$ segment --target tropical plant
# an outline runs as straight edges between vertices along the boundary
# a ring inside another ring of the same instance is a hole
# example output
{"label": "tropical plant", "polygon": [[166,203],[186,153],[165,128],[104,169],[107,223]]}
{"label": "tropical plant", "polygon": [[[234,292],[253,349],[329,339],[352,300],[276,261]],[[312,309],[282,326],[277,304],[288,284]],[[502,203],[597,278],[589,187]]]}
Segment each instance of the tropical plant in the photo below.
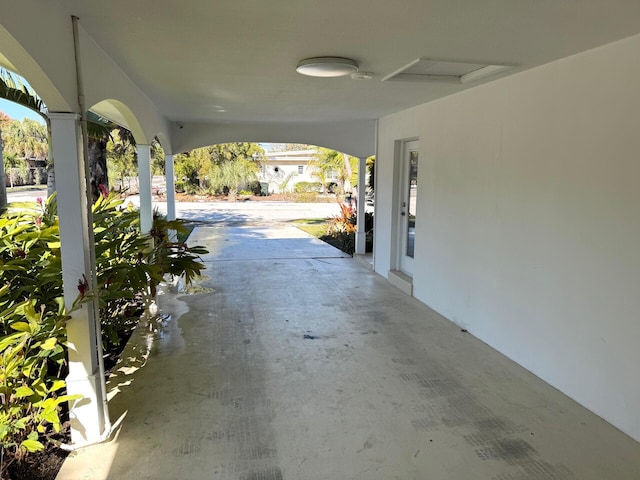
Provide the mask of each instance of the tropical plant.
{"label": "tropical plant", "polygon": [[338,186],[337,192],[340,196],[351,191],[351,185],[357,182],[358,164],[358,159],[337,151],[321,147],[319,147],[315,159],[309,163],[314,169],[313,175],[320,180],[323,184],[325,192],[329,190],[329,184],[334,178]]}
{"label": "tropical plant", "polygon": [[[42,450],[47,442],[55,441],[63,423],[59,417],[62,404],[75,397],[65,396],[65,378],[67,370],[65,325],[68,317],[63,298],[59,227],[54,196],[46,202],[12,204],[10,209],[0,216],[0,442],[2,457],[0,470],[31,452]],[[153,224],[152,237],[139,233],[139,212],[131,208],[122,208],[122,200],[102,187],[103,194],[93,206],[98,291],[88,291],[85,282],[79,281],[77,304],[91,300],[98,296],[103,340],[107,345],[117,343],[123,330],[134,328],[144,295],[149,295],[166,275],[184,275],[186,283],[191,283],[204,267],[198,256],[206,252],[204,248],[169,241],[167,229],[184,230],[180,221],[169,222],[158,220]]]}
{"label": "tropical plant", "polygon": [[[94,201],[100,196],[99,184],[108,186],[107,153],[107,144],[111,131],[118,129],[121,140],[127,138],[129,142],[135,145],[131,132],[91,112],[87,112],[88,152],[88,158],[92,196]],[[47,108],[43,101],[29,85],[17,75],[4,68],[0,67],[0,97],[12,101],[37,113],[42,117],[46,125],[48,150],[47,160],[48,178],[48,196],[52,195],[55,190],[55,175],[51,144],[51,127]],[[0,186],[0,211],[5,207],[6,199],[3,203],[2,185]]]}
{"label": "tropical plant", "polygon": [[20,204],[18,210],[10,210],[0,217],[0,441],[3,457],[2,468],[24,457],[27,453],[44,449],[43,442],[54,437],[62,429],[59,414],[61,404],[73,398],[64,395],[66,364],[65,348],[66,334],[65,325],[67,318],[64,308],[61,285],[59,238],[57,219],[51,213],[51,204]]}
{"label": "tropical plant", "polygon": [[46,159],[48,154],[48,136],[46,126],[32,119],[25,118],[21,121],[17,120],[12,120],[2,130],[4,145],[4,149],[6,153],[13,154],[19,157],[26,158]]}
{"label": "tropical plant", "polygon": [[139,230],[139,212],[130,205],[122,209],[123,201],[116,195],[105,192],[94,204],[93,209],[96,252],[96,270],[98,274],[98,293],[103,340],[106,344],[117,345],[122,334],[133,328],[137,320],[136,315],[144,302],[144,295],[155,295],[157,285],[164,280],[165,275],[176,276],[184,276],[185,284],[190,284],[205,266],[198,257],[207,251],[199,246],[188,247],[185,243],[169,241],[169,230],[185,232],[183,220],[168,221],[155,214],[153,225],[149,235],[142,235]]}
{"label": "tropical plant", "polygon": [[[47,141],[48,145],[47,166],[49,171],[48,188],[48,194],[51,195],[55,189],[53,167],[53,158],[51,152],[51,132],[50,123],[47,115],[48,111],[44,103],[30,86],[16,75],[4,68],[0,67],[0,98],[12,101],[37,113],[42,116],[47,128]],[[4,210],[7,204],[6,195],[6,186],[3,180],[0,184],[0,211]],[[1,172],[4,181],[4,167]],[[0,163],[2,163],[2,155],[0,155]]]}
{"label": "tropical plant", "polygon": [[7,125],[10,119],[7,115],[0,111],[0,213],[2,213],[6,207],[8,200],[7,202],[6,178],[4,165],[5,157],[3,145],[2,134],[3,129],[5,125]]}
{"label": "tropical plant", "polygon": [[231,200],[235,200],[239,188],[248,188],[257,178],[256,174],[264,157],[264,152],[258,144],[246,143],[238,143],[220,144],[196,149],[175,156],[175,167],[176,175],[180,180],[180,188],[184,188],[187,193],[205,190],[213,194],[226,192]]}
{"label": "tropical plant", "polygon": [[294,184],[294,191],[297,193],[304,193],[319,192],[322,190],[323,186],[321,182],[309,182],[304,181]]}
{"label": "tropical plant", "polygon": [[227,189],[229,201],[235,201],[237,197],[238,191],[241,185],[245,185],[250,182],[256,179],[258,168],[255,162],[244,158],[237,158],[233,160],[227,160],[220,164],[218,181]]}
{"label": "tropical plant", "polygon": [[[109,185],[113,186],[118,184],[120,191],[132,188],[130,182],[131,177],[137,176],[137,158],[134,144],[129,141],[129,137],[121,138],[119,129],[111,132],[107,145],[107,149],[106,153],[107,159],[107,169],[109,176]],[[125,180],[129,181],[125,187]]]}
{"label": "tropical plant", "polygon": [[131,148],[135,148],[135,139],[130,131],[92,112],[87,112],[87,140],[88,156],[87,160],[89,164],[90,180],[92,200],[95,202],[101,195],[101,185],[109,190],[108,167],[107,159],[108,155],[108,142],[116,136],[123,149]]}
{"label": "tropical plant", "polygon": [[151,158],[151,169],[153,175],[165,175],[165,155],[164,150],[157,137],[152,141],[150,150]]}

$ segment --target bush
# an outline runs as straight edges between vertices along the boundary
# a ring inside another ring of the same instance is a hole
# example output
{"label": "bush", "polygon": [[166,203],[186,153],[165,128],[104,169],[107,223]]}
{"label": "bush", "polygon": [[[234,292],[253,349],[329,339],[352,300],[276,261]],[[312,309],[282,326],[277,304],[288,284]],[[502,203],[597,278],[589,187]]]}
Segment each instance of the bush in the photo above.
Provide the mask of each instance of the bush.
{"label": "bush", "polygon": [[316,203],[318,200],[318,195],[320,195],[316,192],[309,192],[305,193],[297,193],[293,199],[294,202],[299,203]]}
{"label": "bush", "polygon": [[322,239],[330,243],[346,253],[353,255],[355,248],[356,216],[356,210],[349,205],[340,203],[340,214],[333,218],[329,219],[327,227],[327,233],[328,239]]}
{"label": "bush", "polygon": [[61,422],[59,416],[60,404],[72,398],[62,394],[66,383],[61,379],[66,372],[66,353],[64,347],[66,340],[65,322],[67,318],[62,297],[58,224],[50,204],[22,204],[20,210],[9,210],[0,217],[0,314],[0,388],[2,407],[0,414],[0,442],[4,456],[2,468],[25,457],[28,453],[42,450],[45,442],[61,430]]}
{"label": "bush", "polygon": [[260,181],[256,180],[252,181],[247,184],[247,190],[250,190],[253,195],[260,196],[262,195],[262,190]]}
{"label": "bush", "polygon": [[305,193],[318,192],[318,193],[322,191],[322,183],[318,182],[309,182],[304,181],[294,184],[294,193]]}
{"label": "bush", "polygon": [[184,192],[189,195],[194,195],[199,193],[200,191],[200,187],[196,184],[190,183],[186,183],[184,186]]}
{"label": "bush", "polygon": [[[28,453],[42,450],[60,431],[63,423],[59,417],[62,405],[73,398],[64,394],[67,369],[66,350],[66,322],[69,318],[63,300],[59,229],[54,196],[46,202],[15,204],[0,217],[0,389],[0,444],[3,455],[0,471],[0,479],[10,463],[22,461]],[[186,284],[191,283],[204,267],[198,256],[207,251],[200,247],[189,247],[184,243],[169,241],[168,230],[185,231],[181,221],[170,222],[156,217],[150,236],[139,233],[139,213],[132,208],[121,209],[122,201],[114,194],[100,197],[93,206],[98,292],[88,291],[87,281],[78,283],[79,296],[76,303],[89,301],[98,293],[103,342],[117,343],[122,329],[135,328],[134,313],[139,308],[142,295],[155,292],[155,286],[167,275],[184,275]]]}

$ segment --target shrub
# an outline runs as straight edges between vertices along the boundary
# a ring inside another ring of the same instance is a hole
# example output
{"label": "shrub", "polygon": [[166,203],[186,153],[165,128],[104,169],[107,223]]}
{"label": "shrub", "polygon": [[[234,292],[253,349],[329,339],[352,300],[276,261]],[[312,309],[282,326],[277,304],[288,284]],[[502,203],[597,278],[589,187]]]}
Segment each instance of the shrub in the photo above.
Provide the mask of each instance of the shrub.
{"label": "shrub", "polygon": [[333,218],[329,219],[327,227],[327,236],[330,237],[327,241],[346,253],[353,255],[355,248],[356,216],[356,212],[353,207],[340,203],[340,214]]}
{"label": "shrub", "polygon": [[316,192],[308,192],[304,193],[297,193],[293,200],[297,203],[314,203],[318,201],[318,193]]}
{"label": "shrub", "polygon": [[322,183],[318,182],[310,182],[302,181],[294,184],[294,193],[301,193],[322,192]]}
{"label": "shrub", "polygon": [[[30,452],[38,451],[60,431],[62,423],[59,416],[62,404],[72,398],[64,394],[67,369],[66,350],[66,322],[68,318],[63,299],[59,228],[54,195],[46,202],[15,204],[0,217],[0,442],[3,458],[0,467],[0,479],[6,466],[22,459]],[[185,231],[182,222],[156,218],[150,235],[142,235],[139,230],[139,213],[131,207],[122,209],[122,201],[116,195],[104,193],[93,206],[98,292],[86,291],[87,285],[79,282],[80,295],[76,303],[92,300],[97,293],[99,300],[103,342],[117,344],[123,329],[133,329],[137,321],[135,313],[144,294],[155,294],[155,286],[167,275],[184,275],[186,284],[191,283],[204,267],[198,256],[207,252],[201,247],[188,247],[185,243],[169,241],[168,230]]]}
{"label": "shrub", "polygon": [[62,394],[66,383],[61,379],[66,373],[66,353],[63,347],[66,342],[65,325],[67,318],[62,297],[59,242],[57,218],[52,214],[52,204],[21,204],[19,210],[9,210],[0,217],[0,439],[4,458],[1,468],[21,460],[27,453],[44,449],[44,442],[61,430],[61,422],[59,416],[60,404],[72,398]]}
{"label": "shrub", "polygon": [[247,185],[247,190],[250,190],[253,195],[260,196],[262,195],[262,189],[260,181],[256,180],[252,181],[250,181]]}
{"label": "shrub", "polygon": [[200,191],[200,187],[196,184],[191,183],[188,183],[184,184],[184,192],[189,195],[194,195],[199,193]]}

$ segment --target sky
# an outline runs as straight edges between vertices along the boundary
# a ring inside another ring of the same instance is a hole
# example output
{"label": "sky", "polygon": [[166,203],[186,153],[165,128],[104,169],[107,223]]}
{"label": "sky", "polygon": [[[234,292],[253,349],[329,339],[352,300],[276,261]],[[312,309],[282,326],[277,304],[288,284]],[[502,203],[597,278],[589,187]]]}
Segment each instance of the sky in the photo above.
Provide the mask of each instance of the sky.
{"label": "sky", "polygon": [[2,99],[0,99],[0,110],[6,114],[12,119],[21,120],[26,117],[37,121],[42,124],[44,124],[44,121],[40,115],[36,113],[13,102]]}

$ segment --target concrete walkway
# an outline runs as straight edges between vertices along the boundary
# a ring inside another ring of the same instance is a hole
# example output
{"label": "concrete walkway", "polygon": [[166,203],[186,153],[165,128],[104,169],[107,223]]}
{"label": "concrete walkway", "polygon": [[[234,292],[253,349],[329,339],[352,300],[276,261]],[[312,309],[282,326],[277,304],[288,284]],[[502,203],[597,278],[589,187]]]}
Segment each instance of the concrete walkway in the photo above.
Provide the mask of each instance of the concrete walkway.
{"label": "concrete walkway", "polygon": [[129,344],[117,373],[110,381],[112,418],[120,420],[112,441],[83,450],[68,460],[57,478],[66,480],[203,479],[264,480],[411,480],[637,480],[640,476],[640,445],[526,371],[395,288],[361,264],[291,226],[269,222],[199,227],[189,241],[209,247],[207,278],[190,294],[165,293],[158,298],[165,320],[143,323]]}

